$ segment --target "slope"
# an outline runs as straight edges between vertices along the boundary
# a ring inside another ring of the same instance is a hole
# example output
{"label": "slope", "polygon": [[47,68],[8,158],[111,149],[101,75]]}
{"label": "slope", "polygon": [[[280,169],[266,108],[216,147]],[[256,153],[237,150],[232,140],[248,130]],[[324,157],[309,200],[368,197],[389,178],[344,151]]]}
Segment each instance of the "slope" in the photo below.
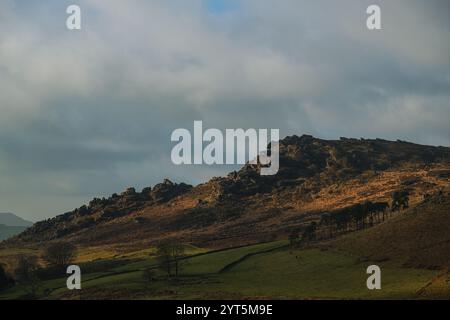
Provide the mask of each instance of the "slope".
{"label": "slope", "polygon": [[366,230],[349,234],[327,243],[325,246],[354,254],[364,259],[375,261],[382,261],[391,260],[401,264],[406,267],[437,269],[443,268],[450,263],[450,196],[448,191],[439,194],[408,210],[404,213],[386,222]]}

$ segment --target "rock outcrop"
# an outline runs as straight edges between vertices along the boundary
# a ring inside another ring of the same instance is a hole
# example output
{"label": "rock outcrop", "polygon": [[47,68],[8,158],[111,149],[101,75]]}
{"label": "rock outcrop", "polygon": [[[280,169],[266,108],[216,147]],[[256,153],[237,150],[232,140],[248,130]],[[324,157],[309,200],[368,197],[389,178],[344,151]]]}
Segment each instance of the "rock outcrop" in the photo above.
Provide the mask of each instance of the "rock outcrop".
{"label": "rock outcrop", "polygon": [[[201,241],[234,237],[266,237],[265,233],[275,229],[282,233],[323,210],[331,210],[337,206],[351,205],[354,201],[387,197],[398,188],[412,189],[412,196],[423,198],[427,194],[433,194],[441,187],[447,184],[450,170],[450,148],[426,146],[400,141],[356,139],[324,140],[305,135],[287,137],[280,141],[280,170],[275,176],[260,176],[258,165],[246,164],[239,170],[194,187],[183,183],[178,184],[167,180],[138,192],[132,187],[119,194],[114,194],[108,198],[95,198],[86,205],[48,220],[39,222],[9,241],[14,242],[36,242],[68,237],[91,241],[113,241],[112,237],[122,237],[122,241],[161,238],[172,232],[183,232],[196,233]],[[123,228],[125,223],[134,232],[120,233],[118,227]],[[389,172],[384,177],[382,172]]]}

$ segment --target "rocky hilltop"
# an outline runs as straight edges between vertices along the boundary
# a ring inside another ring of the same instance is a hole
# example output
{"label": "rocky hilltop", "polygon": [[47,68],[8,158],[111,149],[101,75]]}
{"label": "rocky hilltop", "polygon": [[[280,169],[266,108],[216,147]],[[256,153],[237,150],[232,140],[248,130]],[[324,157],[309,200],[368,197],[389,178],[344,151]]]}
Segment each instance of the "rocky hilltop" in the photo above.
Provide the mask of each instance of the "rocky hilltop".
{"label": "rocky hilltop", "polygon": [[75,242],[80,246],[119,245],[140,248],[167,238],[179,238],[186,242],[213,247],[224,247],[285,237],[292,228],[300,228],[310,221],[318,218],[321,214],[367,200],[389,200],[392,192],[402,189],[408,189],[411,195],[411,204],[420,203],[426,196],[439,192],[448,187],[450,180],[450,148],[425,146],[402,141],[356,139],[324,140],[305,135],[288,137],[280,141],[280,170],[276,176],[261,176],[257,165],[247,165],[225,177],[212,178],[209,182],[194,187],[183,183],[179,184],[167,180],[150,188],[145,188],[139,193],[132,187],[119,194],[113,194],[110,198],[93,199],[89,204],[51,219],[39,222],[19,235],[9,240],[3,245],[31,244],[62,239]]}

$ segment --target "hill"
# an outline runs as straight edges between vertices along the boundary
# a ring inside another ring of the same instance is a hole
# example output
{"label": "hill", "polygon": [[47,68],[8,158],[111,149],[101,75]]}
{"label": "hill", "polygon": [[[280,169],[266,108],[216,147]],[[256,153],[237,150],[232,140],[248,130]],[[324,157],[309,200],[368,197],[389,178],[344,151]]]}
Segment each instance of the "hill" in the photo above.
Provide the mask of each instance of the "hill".
{"label": "hill", "polygon": [[18,216],[11,213],[0,213],[0,241],[4,240],[20,233],[24,231],[25,229],[33,224],[32,222],[25,220]]}
{"label": "hill", "polygon": [[[46,269],[42,269],[44,279],[38,293],[38,298],[99,299],[245,299],[251,298],[328,299],[381,299],[448,298],[450,293],[448,283],[450,260],[450,148],[425,146],[399,141],[342,139],[330,141],[306,136],[285,138],[280,144],[280,172],[275,176],[264,177],[259,175],[257,166],[246,165],[240,170],[196,186],[172,182],[168,180],[138,192],[133,187],[107,198],[96,199],[77,209],[36,224],[0,245],[0,260],[10,272],[21,255],[41,256],[42,247],[49,243],[63,240],[75,243],[78,249],[75,262],[83,268],[83,291],[70,293],[65,286],[65,273],[45,279]],[[377,217],[368,216],[361,221],[350,220],[350,225],[329,227],[322,219],[364,204],[390,202],[395,191],[407,191],[409,199],[408,207],[395,212],[387,211]],[[183,259],[181,276],[176,281],[170,279],[158,265],[155,247],[160,241],[177,238],[186,249],[188,256]],[[365,270],[369,264],[377,264],[383,269],[383,291],[368,291],[365,285],[367,277]],[[318,223],[314,238],[308,239],[304,236],[291,246],[287,240],[290,235],[308,230],[313,222]],[[1,293],[0,299],[25,297],[28,288],[18,285]],[[145,276],[149,270],[154,271],[154,281],[149,285]]]}
{"label": "hill", "polygon": [[14,214],[10,213],[1,213],[0,211],[0,224],[2,224],[8,226],[15,226],[28,227],[32,225],[33,223],[22,218]]}
{"label": "hill", "polygon": [[145,248],[165,239],[176,238],[202,247],[223,248],[285,238],[292,230],[301,229],[311,221],[320,219],[321,214],[368,200],[375,201],[389,201],[393,191],[409,189],[411,206],[422,202],[425,195],[437,193],[449,184],[450,172],[450,148],[426,146],[400,141],[356,139],[324,140],[305,135],[288,137],[280,141],[280,170],[276,176],[260,176],[258,165],[245,165],[241,170],[194,187],[183,183],[177,184],[168,180],[138,192],[133,188],[107,198],[92,200],[89,204],[51,219],[40,222],[7,242],[7,246],[36,245],[44,241],[66,240],[75,242],[81,247],[103,247],[109,250],[131,251]]}
{"label": "hill", "polygon": [[9,238],[22,232],[26,229],[26,227],[18,226],[8,226],[1,224],[0,225],[0,241]]}

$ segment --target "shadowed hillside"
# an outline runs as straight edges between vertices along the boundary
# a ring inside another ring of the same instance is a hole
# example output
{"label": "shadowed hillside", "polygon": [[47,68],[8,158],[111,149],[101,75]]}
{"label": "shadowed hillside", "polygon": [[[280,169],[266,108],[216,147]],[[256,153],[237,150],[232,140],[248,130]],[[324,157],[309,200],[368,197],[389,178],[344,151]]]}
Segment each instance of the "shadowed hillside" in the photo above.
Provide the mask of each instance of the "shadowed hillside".
{"label": "shadowed hillside", "polygon": [[361,232],[349,234],[327,243],[327,246],[352,253],[364,259],[375,261],[393,261],[401,263],[405,267],[440,269],[445,267],[450,260],[450,193],[438,194],[400,215],[387,222]]}

